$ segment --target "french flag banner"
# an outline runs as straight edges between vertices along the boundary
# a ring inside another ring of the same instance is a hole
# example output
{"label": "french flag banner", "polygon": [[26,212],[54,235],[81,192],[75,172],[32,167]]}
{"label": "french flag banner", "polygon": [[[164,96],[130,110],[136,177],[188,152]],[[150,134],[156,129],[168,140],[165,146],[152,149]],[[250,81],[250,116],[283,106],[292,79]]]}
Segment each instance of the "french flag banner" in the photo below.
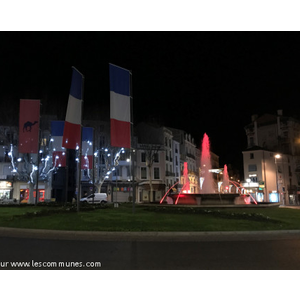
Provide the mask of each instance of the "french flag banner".
{"label": "french flag banner", "polygon": [[62,146],[69,149],[76,149],[80,147],[81,133],[82,106],[83,90],[83,76],[76,68],[72,67],[73,70],[72,75],[72,79],[67,109],[64,128]]}
{"label": "french flag banner", "polygon": [[81,169],[92,169],[93,165],[93,128],[89,127],[83,127],[82,130],[82,150],[81,165]]}
{"label": "french flag banner", "polygon": [[111,135],[111,146],[117,147],[130,148],[131,146],[131,136],[130,101],[130,72],[127,70],[119,67],[109,63],[110,89],[110,113]]}
{"label": "french flag banner", "polygon": [[62,145],[63,135],[65,122],[63,121],[52,121],[51,124],[51,140],[53,148],[52,156],[53,162],[53,167],[65,167],[66,165],[66,150]]}

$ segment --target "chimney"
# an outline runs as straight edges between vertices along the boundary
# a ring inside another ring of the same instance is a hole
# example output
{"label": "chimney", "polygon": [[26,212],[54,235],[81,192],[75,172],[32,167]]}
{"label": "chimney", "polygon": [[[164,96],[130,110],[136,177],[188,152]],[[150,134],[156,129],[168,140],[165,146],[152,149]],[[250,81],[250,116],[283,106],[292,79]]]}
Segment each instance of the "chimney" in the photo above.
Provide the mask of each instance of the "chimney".
{"label": "chimney", "polygon": [[257,121],[258,115],[256,114],[251,116],[251,120],[253,123],[256,119]]}

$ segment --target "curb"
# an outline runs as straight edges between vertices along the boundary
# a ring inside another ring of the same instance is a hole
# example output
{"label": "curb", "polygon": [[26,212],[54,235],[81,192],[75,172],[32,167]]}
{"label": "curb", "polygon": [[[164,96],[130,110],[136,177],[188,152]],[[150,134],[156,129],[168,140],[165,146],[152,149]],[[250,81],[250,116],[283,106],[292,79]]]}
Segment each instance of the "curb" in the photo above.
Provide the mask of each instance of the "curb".
{"label": "curb", "polygon": [[196,232],[130,232],[84,231],[63,231],[55,230],[33,229],[25,229],[0,227],[0,237],[21,238],[43,239],[58,240],[71,240],[94,241],[120,241],[124,242],[135,241],[144,241],[148,242],[151,241],[167,242],[169,241],[180,242],[195,241],[193,242],[204,241],[217,241],[268,240],[275,240],[300,239],[300,230],[267,231],[240,231]]}

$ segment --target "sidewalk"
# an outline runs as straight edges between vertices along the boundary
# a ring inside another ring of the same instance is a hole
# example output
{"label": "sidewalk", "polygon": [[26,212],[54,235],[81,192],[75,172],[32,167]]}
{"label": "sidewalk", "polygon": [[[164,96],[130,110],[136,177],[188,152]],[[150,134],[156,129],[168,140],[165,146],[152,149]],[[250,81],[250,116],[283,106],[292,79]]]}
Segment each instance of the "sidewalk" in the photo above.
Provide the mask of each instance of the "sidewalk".
{"label": "sidewalk", "polygon": [[296,209],[300,209],[300,206],[296,205],[291,206],[293,205],[280,205],[279,208],[287,208]]}

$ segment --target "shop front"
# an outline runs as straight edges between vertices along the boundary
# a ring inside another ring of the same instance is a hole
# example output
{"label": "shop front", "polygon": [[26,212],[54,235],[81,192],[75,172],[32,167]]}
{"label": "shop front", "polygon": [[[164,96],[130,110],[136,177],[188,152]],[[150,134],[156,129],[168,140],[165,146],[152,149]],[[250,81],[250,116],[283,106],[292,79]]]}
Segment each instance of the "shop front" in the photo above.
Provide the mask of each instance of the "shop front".
{"label": "shop front", "polygon": [[1,180],[0,183],[0,199],[3,200],[11,199],[13,198],[12,191],[13,187],[12,182],[3,180]]}
{"label": "shop front", "polygon": [[[153,183],[152,186],[152,202],[154,202],[159,203],[165,193],[166,186],[165,184],[157,183]],[[139,198],[141,202],[145,202],[146,203],[151,202],[151,197],[150,195],[151,191],[149,183],[140,183],[138,187],[139,193]]]}
{"label": "shop front", "polygon": [[117,182],[113,182],[109,184],[107,189],[108,201],[115,202],[131,202],[133,198],[133,187],[131,182],[121,182],[115,183]]}
{"label": "shop front", "polygon": [[[14,198],[20,201],[20,203],[27,203],[29,199],[30,195],[30,188],[28,183],[22,182],[15,182],[14,187]],[[48,186],[44,183],[40,183],[38,186],[38,201],[40,202],[44,202],[45,200],[45,196]],[[36,186],[34,186],[33,192],[33,196],[35,200],[36,198]]]}

